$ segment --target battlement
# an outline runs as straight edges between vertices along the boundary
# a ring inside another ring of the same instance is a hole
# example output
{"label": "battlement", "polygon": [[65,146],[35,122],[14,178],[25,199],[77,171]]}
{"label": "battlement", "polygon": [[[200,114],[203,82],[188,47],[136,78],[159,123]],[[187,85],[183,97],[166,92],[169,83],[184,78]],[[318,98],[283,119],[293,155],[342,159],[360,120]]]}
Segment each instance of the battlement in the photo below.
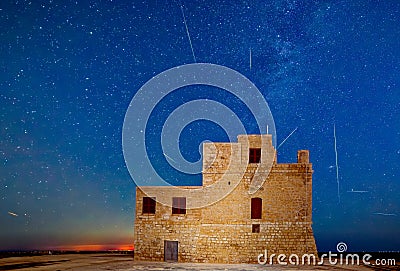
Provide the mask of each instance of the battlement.
{"label": "battlement", "polygon": [[[203,185],[208,186],[218,181],[213,174],[235,174],[241,171],[245,167],[255,168],[259,173],[264,172],[268,172],[273,168],[282,168],[282,165],[289,165],[283,163],[279,164],[277,161],[277,152],[272,143],[272,135],[268,134],[258,135],[253,134],[251,135],[238,135],[238,142],[224,143],[219,143],[209,142],[203,144]],[[292,168],[297,168],[299,164],[308,164],[310,168],[310,173],[312,170],[312,166],[309,161],[309,150],[299,150],[297,156],[297,163],[293,164],[290,164]]]}

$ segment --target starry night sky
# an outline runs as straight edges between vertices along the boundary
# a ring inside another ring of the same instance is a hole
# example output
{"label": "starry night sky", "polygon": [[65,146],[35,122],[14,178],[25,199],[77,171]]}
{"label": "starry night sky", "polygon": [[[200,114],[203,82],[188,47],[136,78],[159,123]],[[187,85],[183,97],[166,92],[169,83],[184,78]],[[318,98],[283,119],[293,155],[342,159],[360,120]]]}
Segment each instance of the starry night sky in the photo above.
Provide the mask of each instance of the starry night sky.
{"label": "starry night sky", "polygon": [[[182,5],[197,62],[222,64],[238,71],[250,79],[260,90],[266,99],[275,120],[278,144],[296,128],[292,136],[279,148],[278,162],[295,162],[297,149],[309,149],[314,169],[313,188],[313,226],[318,249],[335,251],[336,243],[345,241],[350,251],[384,251],[400,249],[400,64],[400,2],[396,0],[312,1],[283,0],[267,1],[182,1],[175,0],[126,1],[1,1],[0,7],[0,249],[28,249],[71,248],[87,245],[98,248],[116,248],[132,244],[135,206],[135,185],[126,167],[122,150],[122,127],[126,110],[138,89],[147,81],[164,70],[194,61],[180,6]],[[157,145],[160,135],[156,133],[172,109],[183,103],[201,97],[223,102],[241,117],[250,133],[256,132],[247,111],[240,102],[226,93],[207,87],[186,87],[172,94],[157,107],[150,121],[148,143],[155,146],[149,153],[153,163],[163,169],[165,157]],[[180,137],[181,152],[190,162],[200,159],[198,144],[203,140],[226,141],[227,137],[222,127],[206,121],[198,121],[187,126]],[[334,124],[336,129],[340,190],[340,203],[337,192],[333,128]],[[198,184],[201,176],[188,176],[185,183]],[[252,64],[250,70],[250,49]]]}

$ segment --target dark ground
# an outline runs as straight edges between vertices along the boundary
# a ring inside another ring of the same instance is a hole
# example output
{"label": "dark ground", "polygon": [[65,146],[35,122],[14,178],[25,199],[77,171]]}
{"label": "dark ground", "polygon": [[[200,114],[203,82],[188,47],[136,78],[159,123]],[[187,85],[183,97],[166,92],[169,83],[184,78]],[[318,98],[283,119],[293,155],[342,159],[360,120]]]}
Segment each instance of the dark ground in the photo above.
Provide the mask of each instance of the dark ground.
{"label": "dark ground", "polygon": [[38,255],[34,256],[17,256],[7,257],[0,259],[0,270],[75,270],[79,271],[88,270],[124,270],[128,271],[139,270],[207,270],[231,270],[235,271],[244,270],[400,270],[400,266],[398,261],[396,266],[348,266],[340,265],[332,266],[327,263],[320,266],[309,266],[305,265],[295,266],[268,265],[248,264],[205,264],[183,263],[147,262],[139,262],[133,260],[132,254],[100,253],[89,254],[85,253],[75,254]]}

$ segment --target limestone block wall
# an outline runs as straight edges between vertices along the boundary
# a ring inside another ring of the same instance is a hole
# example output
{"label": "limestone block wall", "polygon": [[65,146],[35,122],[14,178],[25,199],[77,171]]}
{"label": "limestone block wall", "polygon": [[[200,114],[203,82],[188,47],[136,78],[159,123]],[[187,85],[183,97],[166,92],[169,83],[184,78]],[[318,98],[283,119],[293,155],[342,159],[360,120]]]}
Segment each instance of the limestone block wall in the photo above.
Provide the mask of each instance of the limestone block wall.
{"label": "limestone block wall", "polygon": [[136,194],[136,208],[135,231],[134,239],[135,251],[134,256],[136,260],[164,261],[164,240],[173,241],[179,241],[179,248],[178,261],[185,262],[191,262],[197,253],[197,249],[196,244],[199,237],[201,216],[201,209],[186,210],[186,214],[172,214],[171,207],[156,203],[156,210],[155,214],[142,214],[143,197],[148,196],[141,190],[137,187]]}
{"label": "limestone block wall", "polygon": [[282,253],[288,255],[294,253],[300,256],[304,254],[309,253],[317,255],[312,229],[307,224],[297,223],[261,223],[260,233],[252,233],[252,228],[251,223],[243,224],[225,223],[227,224],[202,224],[199,238],[197,244],[198,252],[194,257],[192,261],[199,262],[224,263],[257,263],[257,256],[262,253],[267,249],[269,255],[274,253],[277,255]]}
{"label": "limestone block wall", "polygon": [[[301,149],[298,153],[298,163],[290,164],[278,164],[270,135],[240,135],[237,143],[204,143],[203,156],[203,187],[210,187],[217,184],[212,192],[223,193],[226,187],[230,187],[232,191],[222,199],[206,207],[191,209],[187,209],[186,215],[173,215],[170,206],[156,203],[156,214],[142,214],[142,199],[145,195],[141,189],[137,187],[136,202],[135,241],[135,260],[164,261],[164,240],[179,241],[178,261],[186,262],[256,263],[258,255],[267,249],[269,254],[299,254],[317,254],[312,228],[312,165],[309,161],[309,152]],[[251,219],[251,198],[262,198],[262,219]],[[261,148],[261,162],[255,164],[249,163],[249,148]],[[187,205],[201,199],[193,196],[188,192]],[[259,225],[259,232],[252,233],[253,224]],[[260,186],[254,191],[253,182],[257,178]],[[169,187],[163,188],[157,187],[153,189],[168,191]],[[145,191],[151,194],[151,189]],[[167,198],[171,194],[165,193]]]}
{"label": "limestone block wall", "polygon": [[[202,253],[195,260],[201,262],[207,262],[256,263],[258,255],[267,249],[270,254],[274,253],[278,254],[283,253],[289,254],[294,253],[301,255],[311,253],[317,255],[316,247],[311,224],[312,219],[311,206],[312,198],[311,181],[312,171],[311,164],[304,165],[296,164],[275,164],[272,168],[271,173],[260,189],[251,196],[248,192],[251,179],[254,174],[256,165],[249,165],[245,175],[235,190],[224,199],[202,210],[202,222],[197,247]],[[262,219],[251,219],[251,197],[262,198]],[[260,224],[260,233],[252,233],[252,224]]]}

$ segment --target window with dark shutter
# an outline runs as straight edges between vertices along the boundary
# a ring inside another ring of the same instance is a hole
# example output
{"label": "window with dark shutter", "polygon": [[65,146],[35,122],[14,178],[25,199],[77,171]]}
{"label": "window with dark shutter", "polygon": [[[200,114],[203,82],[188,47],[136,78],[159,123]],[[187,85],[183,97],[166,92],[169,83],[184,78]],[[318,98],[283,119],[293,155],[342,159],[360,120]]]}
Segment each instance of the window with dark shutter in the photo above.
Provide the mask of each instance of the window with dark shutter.
{"label": "window with dark shutter", "polygon": [[262,199],[260,198],[252,198],[251,201],[251,219],[261,219],[262,213]]}
{"label": "window with dark shutter", "polygon": [[155,198],[149,197],[143,197],[143,201],[142,212],[144,214],[155,214],[156,200]]}
{"label": "window with dark shutter", "polygon": [[186,214],[186,198],[184,197],[173,197],[173,203],[172,210],[172,214]]}
{"label": "window with dark shutter", "polygon": [[249,151],[249,163],[260,163],[261,153],[261,149],[259,148],[250,148]]}
{"label": "window with dark shutter", "polygon": [[260,224],[253,224],[252,227],[252,233],[260,233]]}

